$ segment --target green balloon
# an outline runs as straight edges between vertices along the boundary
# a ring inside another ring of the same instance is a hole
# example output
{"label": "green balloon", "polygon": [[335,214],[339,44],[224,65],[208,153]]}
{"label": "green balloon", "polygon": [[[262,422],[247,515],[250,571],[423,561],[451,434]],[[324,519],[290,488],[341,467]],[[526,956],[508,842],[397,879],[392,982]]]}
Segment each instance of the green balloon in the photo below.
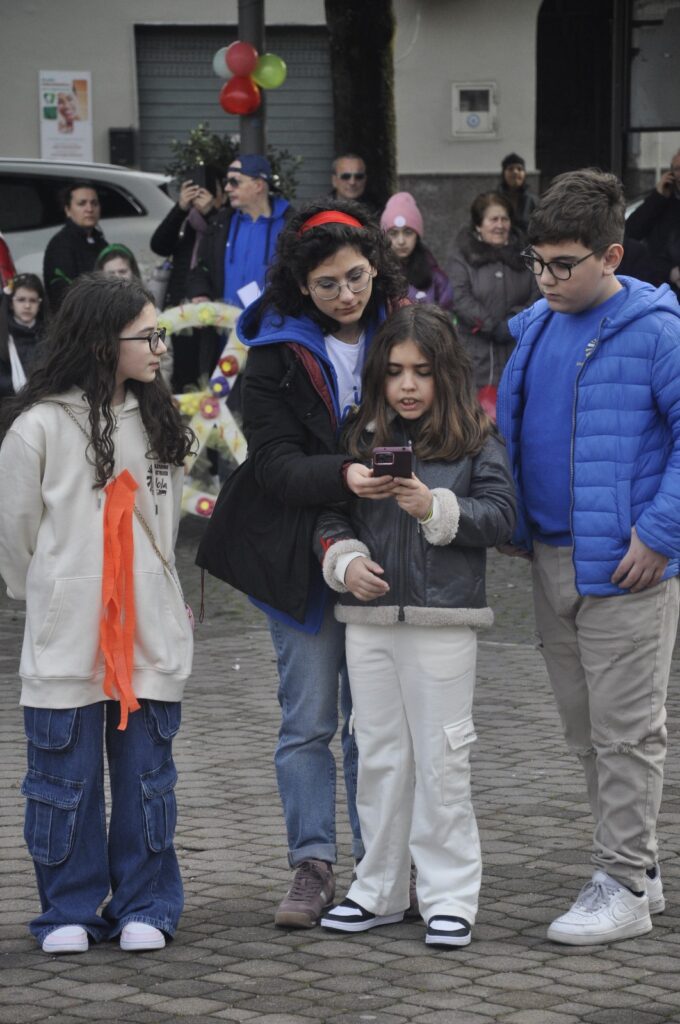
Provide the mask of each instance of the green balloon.
{"label": "green balloon", "polygon": [[287,73],[287,67],[285,62],[279,57],[271,53],[266,53],[260,56],[252,73],[252,77],[259,86],[265,89],[274,89],[280,87],[286,79]]}

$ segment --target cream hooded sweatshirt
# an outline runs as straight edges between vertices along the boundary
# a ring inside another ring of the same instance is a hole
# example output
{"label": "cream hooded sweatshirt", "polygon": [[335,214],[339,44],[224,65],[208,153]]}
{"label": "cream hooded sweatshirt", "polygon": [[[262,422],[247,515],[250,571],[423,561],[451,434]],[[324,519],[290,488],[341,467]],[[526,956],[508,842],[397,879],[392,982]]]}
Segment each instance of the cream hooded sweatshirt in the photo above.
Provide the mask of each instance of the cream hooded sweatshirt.
{"label": "cream hooded sweatshirt", "polygon": [[[102,686],[104,667],[99,645],[102,581],[104,492],[93,488],[94,470],[86,458],[87,438],[58,402],[67,403],[89,436],[88,405],[78,388],[40,403],[18,416],[5,438],[0,451],[0,569],[10,597],[26,600],[26,621],[20,667],[22,705],[58,709],[84,706],[106,699]],[[133,689],[136,697],[178,702],[191,669],[194,640],[178,582],[164,567],[139,521],[133,516],[135,625]],[[179,522],[183,469],[148,459],[148,444],[136,397],[128,390],[123,407],[118,411],[115,435],[115,475],[127,468],[138,484],[134,502],[153,532],[155,543],[169,564],[174,567],[174,548]]]}

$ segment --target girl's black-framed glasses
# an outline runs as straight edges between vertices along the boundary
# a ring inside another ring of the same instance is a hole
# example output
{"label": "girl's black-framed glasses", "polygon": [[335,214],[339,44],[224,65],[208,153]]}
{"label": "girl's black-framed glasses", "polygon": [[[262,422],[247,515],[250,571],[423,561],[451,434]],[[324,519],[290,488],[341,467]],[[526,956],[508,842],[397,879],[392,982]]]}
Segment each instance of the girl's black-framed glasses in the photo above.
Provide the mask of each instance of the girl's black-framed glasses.
{"label": "girl's black-framed glasses", "polygon": [[166,327],[154,330],[148,335],[125,337],[120,337],[119,341],[144,341],[148,343],[152,354],[156,354],[161,343],[165,344],[166,332]]}

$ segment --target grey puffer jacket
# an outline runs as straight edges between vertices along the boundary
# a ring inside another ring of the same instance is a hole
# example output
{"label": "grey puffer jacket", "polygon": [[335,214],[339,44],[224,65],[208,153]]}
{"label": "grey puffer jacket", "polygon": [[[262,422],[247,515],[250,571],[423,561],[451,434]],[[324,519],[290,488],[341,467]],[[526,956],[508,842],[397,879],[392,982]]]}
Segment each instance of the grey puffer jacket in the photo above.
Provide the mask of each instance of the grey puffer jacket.
{"label": "grey puffer jacket", "polygon": [[454,311],[458,319],[458,336],[473,360],[475,386],[497,385],[514,345],[514,340],[508,329],[508,319],[537,300],[540,296],[535,278],[525,267],[520,255],[523,244],[523,237],[513,229],[507,246],[495,246],[484,242],[477,237],[474,229],[467,227],[459,233],[449,275],[454,293]]}
{"label": "grey puffer jacket", "polygon": [[[344,506],[325,510],[316,521],[315,550],[322,562],[325,581],[341,595],[335,609],[336,619],[348,623],[389,625],[399,622],[425,626],[467,625],[473,628],[489,627],[493,621],[493,611],[487,606],[485,588],[486,548],[509,541],[515,522],[515,495],[503,441],[491,435],[478,455],[453,462],[415,460],[415,475],[432,490],[439,510],[435,521],[421,525],[391,498],[382,501],[354,498]],[[378,562],[391,589],[381,598],[368,602],[357,600],[337,578],[334,571],[339,557],[357,551]],[[396,420],[394,445],[408,444],[407,426]]]}

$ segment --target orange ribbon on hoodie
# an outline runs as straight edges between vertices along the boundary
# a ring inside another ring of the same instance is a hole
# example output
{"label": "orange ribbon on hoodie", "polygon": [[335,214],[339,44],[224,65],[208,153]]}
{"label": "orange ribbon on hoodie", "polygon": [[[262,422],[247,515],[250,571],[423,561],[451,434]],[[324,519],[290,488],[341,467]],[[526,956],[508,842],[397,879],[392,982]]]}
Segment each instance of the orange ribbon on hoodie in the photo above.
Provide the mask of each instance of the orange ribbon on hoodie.
{"label": "orange ribbon on hoodie", "polygon": [[126,730],[128,714],[141,708],[132,688],[135,623],[133,560],[134,551],[133,532],[133,511],[138,484],[128,470],[124,470],[105,487],[102,601],[103,607],[100,625],[100,646],[105,662],[104,691],[109,698],[119,700],[121,709],[119,730]]}

